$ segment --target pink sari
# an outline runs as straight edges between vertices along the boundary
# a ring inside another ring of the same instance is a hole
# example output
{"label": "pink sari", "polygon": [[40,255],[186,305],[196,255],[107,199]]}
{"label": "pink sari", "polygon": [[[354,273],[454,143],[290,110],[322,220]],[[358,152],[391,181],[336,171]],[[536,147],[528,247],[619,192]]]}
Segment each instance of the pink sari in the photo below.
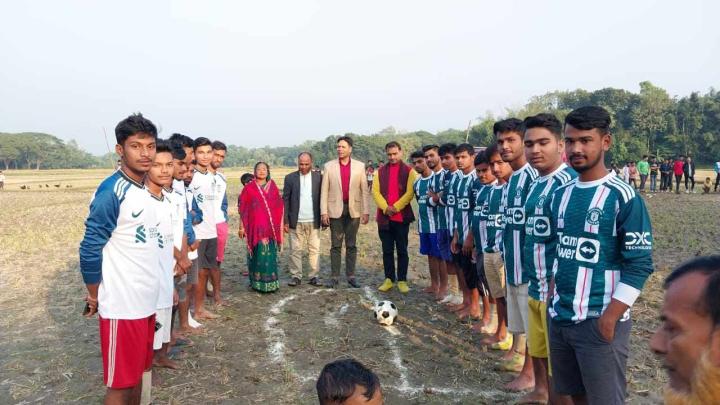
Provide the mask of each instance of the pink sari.
{"label": "pink sari", "polygon": [[238,199],[238,208],[245,231],[248,252],[252,255],[258,243],[267,243],[274,240],[278,250],[282,244],[284,204],[278,188],[273,180],[268,180],[265,185],[261,186],[255,181],[248,183],[243,189]]}

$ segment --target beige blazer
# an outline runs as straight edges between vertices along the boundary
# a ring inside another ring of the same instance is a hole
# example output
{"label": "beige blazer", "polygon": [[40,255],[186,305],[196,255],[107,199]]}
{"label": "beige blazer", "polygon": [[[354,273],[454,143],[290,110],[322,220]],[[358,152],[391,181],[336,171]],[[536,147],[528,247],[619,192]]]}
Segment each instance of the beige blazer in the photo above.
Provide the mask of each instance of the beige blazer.
{"label": "beige blazer", "polygon": [[[335,159],[328,162],[324,165],[324,173],[322,178],[320,210],[322,215],[328,214],[330,218],[338,218],[342,217],[343,205],[341,180],[339,160]],[[369,199],[370,195],[365,174],[365,164],[359,161],[351,159],[351,168],[349,190],[349,213],[352,218],[358,218],[363,214],[369,214]]]}

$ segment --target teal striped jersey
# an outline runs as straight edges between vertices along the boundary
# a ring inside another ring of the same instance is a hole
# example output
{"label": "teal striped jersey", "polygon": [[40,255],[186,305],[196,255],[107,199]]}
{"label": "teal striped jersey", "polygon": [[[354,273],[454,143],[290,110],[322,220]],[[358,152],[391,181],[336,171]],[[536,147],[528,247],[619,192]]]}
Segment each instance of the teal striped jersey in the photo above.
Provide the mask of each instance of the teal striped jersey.
{"label": "teal striped jersey", "polygon": [[486,224],[487,236],[486,243],[483,247],[484,253],[496,253],[502,251],[502,243],[504,228],[504,209],[502,203],[502,197],[504,189],[504,185],[494,184],[488,194],[488,212]]}
{"label": "teal striped jersey", "polygon": [[453,171],[455,172],[446,173],[444,183],[444,187],[442,201],[445,206],[446,220],[448,230],[452,238],[455,228],[454,217],[454,213],[456,205],[456,198],[458,181],[462,174],[460,170]]}
{"label": "teal striped jersey", "polygon": [[[590,182],[582,182],[576,179],[557,189],[553,194],[551,205],[551,231],[557,239],[556,256],[553,267],[555,290],[549,312],[554,321],[568,325],[592,318],[599,318],[613,298],[631,307],[653,270],[652,253],[653,240],[650,217],[643,200],[632,187],[610,172],[605,178]],[[623,315],[623,320],[628,320],[629,310]]]}
{"label": "teal striped jersey", "polygon": [[537,171],[527,163],[523,167],[513,173],[505,186],[503,196],[503,207],[505,211],[503,241],[503,251],[507,283],[514,286],[527,283],[528,279],[523,270],[522,251],[524,247],[525,221],[524,205],[530,185],[538,176]]}
{"label": "teal striped jersey", "polygon": [[555,257],[556,241],[550,233],[550,204],[553,192],[559,187],[578,176],[576,172],[564,163],[553,172],[545,176],[539,177],[531,184],[525,204],[525,246],[523,250],[523,265],[529,281],[528,290],[529,297],[543,302],[547,300],[549,282],[552,275],[552,268]]}
{"label": "teal striped jersey", "polygon": [[420,177],[418,176],[414,183],[413,187],[417,203],[418,203],[418,229],[419,233],[436,233],[437,227],[436,218],[434,214],[435,208],[429,203],[430,198],[427,194],[431,187],[434,175],[432,173],[427,177]]}
{"label": "teal striped jersey", "polygon": [[465,174],[461,172],[457,178],[455,188],[455,204],[453,214],[454,228],[458,233],[458,243],[462,244],[471,232],[471,218],[474,204],[473,193],[474,183],[477,178],[476,170],[472,170],[469,174]]}
{"label": "teal striped jersey", "polygon": [[479,252],[483,252],[487,244],[487,221],[489,210],[489,198],[491,190],[497,183],[496,181],[486,185],[477,180],[475,188],[476,190],[472,218],[472,228],[475,244],[475,249]]}
{"label": "teal striped jersey", "polygon": [[[445,181],[447,176],[449,181],[448,170],[442,169],[433,174],[432,188],[434,193],[439,193],[443,191],[445,187]],[[434,214],[436,218],[436,222],[438,225],[438,229],[442,230],[446,230],[448,229],[446,217],[446,207],[440,202],[436,203],[431,203],[435,206]]]}

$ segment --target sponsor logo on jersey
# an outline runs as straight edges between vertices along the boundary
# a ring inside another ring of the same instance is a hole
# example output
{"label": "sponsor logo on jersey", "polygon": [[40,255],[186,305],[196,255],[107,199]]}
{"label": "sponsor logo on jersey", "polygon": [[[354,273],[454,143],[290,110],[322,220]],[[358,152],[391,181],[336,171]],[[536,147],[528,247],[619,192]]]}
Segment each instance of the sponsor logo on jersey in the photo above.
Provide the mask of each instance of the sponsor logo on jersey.
{"label": "sponsor logo on jersey", "polygon": [[489,224],[497,228],[501,228],[503,225],[503,215],[501,214],[492,214],[488,216],[488,224]]}
{"label": "sponsor logo on jersey", "polygon": [[508,208],[506,211],[507,217],[505,222],[508,224],[521,225],[525,224],[525,213],[523,207],[519,207],[515,208]]}
{"label": "sponsor logo on jersey", "polygon": [[628,250],[648,250],[652,249],[652,238],[650,232],[629,232],[625,234],[625,248]]}
{"label": "sponsor logo on jersey", "polygon": [[580,237],[578,240],[576,255],[575,256],[576,260],[591,263],[597,263],[599,259],[600,246],[600,242],[597,240]]}
{"label": "sponsor logo on jersey", "polygon": [[591,225],[598,225],[601,219],[603,214],[603,210],[599,208],[596,207],[589,210],[586,215],[586,222]]}
{"label": "sponsor logo on jersey", "polygon": [[136,229],[135,239],[135,243],[146,243],[146,233],[145,226],[143,225],[139,225]]}
{"label": "sponsor logo on jersey", "polygon": [[462,210],[466,210],[470,208],[470,199],[466,197],[462,197],[464,198],[458,198],[457,201],[457,207]]}
{"label": "sponsor logo on jersey", "polygon": [[544,237],[550,235],[550,222],[548,217],[543,216],[529,217],[526,224],[526,235],[533,235],[537,237]]}
{"label": "sponsor logo on jersey", "polygon": [[456,202],[455,197],[455,196],[451,194],[447,196],[447,206],[454,206]]}

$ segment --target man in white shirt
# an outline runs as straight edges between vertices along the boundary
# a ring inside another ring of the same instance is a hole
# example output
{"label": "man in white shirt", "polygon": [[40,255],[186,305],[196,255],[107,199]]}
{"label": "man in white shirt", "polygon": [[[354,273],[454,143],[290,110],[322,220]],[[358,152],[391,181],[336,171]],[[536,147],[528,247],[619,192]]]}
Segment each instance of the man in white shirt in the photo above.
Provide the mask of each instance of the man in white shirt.
{"label": "man in white shirt", "polygon": [[227,180],[224,174],[219,171],[224,161],[227,151],[226,145],[220,141],[212,142],[213,157],[210,165],[209,170],[214,173],[216,185],[216,191],[214,203],[215,209],[215,216],[217,236],[217,249],[216,260],[218,264],[217,271],[211,271],[210,275],[213,288],[213,298],[216,306],[223,305],[220,288],[221,284],[221,273],[220,268],[224,258],[225,248],[228,236],[228,220],[227,209],[228,205],[227,196]]}
{"label": "man in white shirt", "polygon": [[198,263],[199,267],[198,282],[195,292],[195,319],[212,319],[219,316],[206,310],[204,304],[208,279],[213,280],[213,288],[219,291],[219,286],[215,284],[215,280],[211,274],[219,271],[217,260],[217,232],[215,214],[216,183],[214,174],[209,170],[213,157],[212,143],[208,138],[200,137],[194,141],[194,152],[197,165],[190,185],[190,189],[197,202],[202,213],[203,221],[193,226],[197,239],[201,241],[198,250]]}
{"label": "man in white shirt", "polygon": [[1,170],[0,172],[0,190],[3,189],[4,189],[5,176]]}
{"label": "man in white shirt", "polygon": [[309,283],[314,286],[321,286],[318,276],[319,270],[319,252],[320,240],[319,236],[320,222],[320,195],[322,179],[322,175],[311,170],[313,166],[312,155],[308,152],[302,152],[298,157],[298,170],[287,175],[284,180],[283,196],[285,208],[284,231],[289,234],[291,266],[290,264],[290,272],[293,279],[287,284],[292,287],[300,285],[302,277],[302,263],[303,251],[307,248],[310,265]]}
{"label": "man in white shirt", "polygon": [[117,143],[115,150],[121,158],[122,166],[100,184],[93,197],[85,225],[85,233],[79,249],[81,271],[87,290],[85,316],[90,317],[98,312],[104,380],[106,387],[105,403],[139,403],[142,386],[150,383],[148,374],[143,373],[152,364],[156,306],[159,294],[158,250],[157,232],[151,232],[157,223],[154,209],[148,209],[152,199],[143,184],[143,179],[151,167],[155,154],[157,131],[155,125],[140,114],[134,114],[119,123],[115,130]]}

